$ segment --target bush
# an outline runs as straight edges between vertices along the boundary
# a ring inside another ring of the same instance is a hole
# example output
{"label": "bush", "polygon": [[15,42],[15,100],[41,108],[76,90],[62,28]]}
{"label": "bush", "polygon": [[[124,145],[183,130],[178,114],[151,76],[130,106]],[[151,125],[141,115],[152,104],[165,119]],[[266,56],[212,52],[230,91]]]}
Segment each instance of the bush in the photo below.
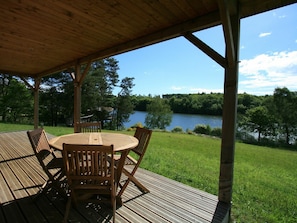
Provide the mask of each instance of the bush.
{"label": "bush", "polygon": [[141,122],[137,122],[137,123],[131,126],[130,128],[134,128],[133,129],[137,127],[139,127],[143,128],[143,126]]}
{"label": "bush", "polygon": [[183,131],[182,127],[178,126],[175,127],[175,128],[171,130],[171,132],[176,133],[182,133]]}
{"label": "bush", "polygon": [[211,135],[213,136],[220,137],[222,136],[222,129],[220,128],[213,128],[211,131]]}
{"label": "bush", "polygon": [[210,135],[211,129],[212,128],[208,125],[204,125],[201,124],[197,125],[196,125],[193,131],[198,134],[203,134]]}

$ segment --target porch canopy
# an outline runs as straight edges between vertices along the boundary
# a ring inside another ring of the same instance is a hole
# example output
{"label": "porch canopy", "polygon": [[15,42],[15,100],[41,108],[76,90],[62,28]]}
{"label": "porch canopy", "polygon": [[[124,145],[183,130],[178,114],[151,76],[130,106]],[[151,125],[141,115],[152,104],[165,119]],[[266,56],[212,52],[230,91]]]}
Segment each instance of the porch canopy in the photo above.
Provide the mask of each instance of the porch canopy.
{"label": "porch canopy", "polygon": [[[223,121],[222,130],[221,161],[219,181],[219,201],[231,203],[232,191],[235,138],[235,131],[237,96],[238,68],[238,51],[240,27],[240,19],[297,2],[296,0],[181,0],[174,0],[170,1],[162,0],[110,0],[106,1],[90,0],[9,0],[1,2],[0,7],[1,18],[0,27],[0,73],[16,75],[22,78],[31,77],[35,79],[35,85],[30,87],[35,91],[34,127],[38,126],[38,90],[41,77],[60,71],[73,70],[74,87],[74,122],[78,121],[80,113],[80,85],[92,61],[104,58],[177,37],[183,36],[222,66],[225,70]],[[226,52],[223,57],[192,34],[195,32],[221,24],[223,26],[226,48]],[[86,69],[82,72],[80,65],[87,64]]]}
{"label": "porch canopy", "polygon": [[[107,1],[87,0],[61,0],[57,1],[51,0],[40,1],[36,0],[11,0],[1,2],[0,7],[1,18],[0,27],[0,72],[20,76],[40,77],[75,66],[78,62],[79,64],[94,60],[104,58],[183,35],[221,24],[225,25],[225,35],[229,36],[231,30],[229,17],[237,14],[242,18],[297,2],[296,0],[205,0],[201,1],[189,0],[174,0],[170,1],[156,0],[141,0],[133,1],[111,0]],[[232,38],[225,41],[232,42]]]}

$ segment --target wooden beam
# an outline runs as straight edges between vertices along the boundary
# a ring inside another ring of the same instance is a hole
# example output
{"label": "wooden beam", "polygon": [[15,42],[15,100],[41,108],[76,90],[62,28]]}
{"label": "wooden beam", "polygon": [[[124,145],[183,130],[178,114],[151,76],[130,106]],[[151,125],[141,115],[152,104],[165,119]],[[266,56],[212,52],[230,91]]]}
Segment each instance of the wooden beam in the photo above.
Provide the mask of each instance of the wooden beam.
{"label": "wooden beam", "polygon": [[223,27],[227,53],[226,54],[226,58],[228,62],[230,67],[234,66],[235,59],[234,39],[233,38],[232,29],[230,19],[230,11],[234,11],[235,6],[237,1],[231,0],[218,0],[218,3],[221,17],[222,25]]}
{"label": "wooden beam", "polygon": [[74,82],[74,115],[73,120],[74,128],[74,132],[78,132],[78,128],[77,123],[80,122],[81,108],[81,85],[80,81],[81,77],[81,66],[78,62],[75,67],[75,78],[73,82]]}
{"label": "wooden beam", "polygon": [[219,64],[224,68],[225,68],[227,63],[226,64],[226,59],[218,53],[213,49],[206,44],[198,38],[192,34],[191,33],[187,33],[183,35],[185,36],[184,37],[192,43],[206,54]]}
{"label": "wooden beam", "polygon": [[21,79],[25,84],[27,86],[32,90],[34,90],[34,88],[24,77],[20,77]]}
{"label": "wooden beam", "polygon": [[[219,189],[219,201],[231,203],[232,198],[233,180],[234,164],[235,142],[236,127],[237,111],[237,104],[238,82],[238,68],[239,48],[240,26],[240,15],[237,9],[237,14],[230,17],[230,28],[232,32],[232,42],[226,44],[226,58],[227,54],[234,50],[234,56],[229,58],[233,58],[233,61],[229,61],[227,68],[225,70],[224,91],[224,95],[222,131],[221,154],[220,166]],[[229,32],[230,30],[224,29],[224,32]],[[231,45],[229,44],[233,44],[232,49],[230,49]]]}
{"label": "wooden beam", "polygon": [[34,129],[37,129],[39,125],[39,87],[41,82],[41,78],[35,78],[34,89]]}
{"label": "wooden beam", "polygon": [[84,79],[88,73],[89,70],[91,66],[92,61],[90,60],[87,64],[82,74],[81,73],[81,64],[77,63],[75,67],[75,73],[71,72],[72,79],[73,77],[74,79],[73,81],[74,85],[74,132],[78,132],[78,127],[77,123],[81,122],[80,121],[81,109],[81,87]]}
{"label": "wooden beam", "polygon": [[79,82],[81,88],[82,84],[82,83],[88,73],[91,66],[92,61],[90,60],[87,64],[85,69],[84,70],[82,75],[81,76]]}

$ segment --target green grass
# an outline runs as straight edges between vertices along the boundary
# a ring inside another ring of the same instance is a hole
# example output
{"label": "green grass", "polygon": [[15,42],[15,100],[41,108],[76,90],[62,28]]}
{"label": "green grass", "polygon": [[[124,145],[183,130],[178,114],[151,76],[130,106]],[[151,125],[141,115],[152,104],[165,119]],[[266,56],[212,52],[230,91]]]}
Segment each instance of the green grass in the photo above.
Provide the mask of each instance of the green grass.
{"label": "green grass", "polygon": [[[232,216],[234,222],[297,222],[297,204],[296,200],[297,186],[297,151],[290,151],[283,149],[278,149],[251,145],[240,143],[236,143],[234,172],[233,199]],[[216,138],[173,133],[153,132],[150,144],[141,167],[213,194],[217,195],[218,191],[218,185],[220,158],[220,140]],[[61,127],[45,127],[46,132],[56,135],[61,135],[73,132],[73,128]],[[33,129],[33,126],[0,124],[0,131],[9,131]],[[130,134],[134,133],[125,131],[123,133]]]}

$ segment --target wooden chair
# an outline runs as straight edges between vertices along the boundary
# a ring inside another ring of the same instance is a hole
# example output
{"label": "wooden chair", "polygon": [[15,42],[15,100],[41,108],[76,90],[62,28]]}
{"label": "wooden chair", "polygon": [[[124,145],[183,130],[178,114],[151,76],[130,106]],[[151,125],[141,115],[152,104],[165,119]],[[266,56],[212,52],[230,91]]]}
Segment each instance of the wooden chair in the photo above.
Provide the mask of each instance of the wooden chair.
{"label": "wooden chair", "polygon": [[58,158],[54,152],[54,151],[50,146],[45,132],[41,127],[32,131],[27,131],[27,134],[34,152],[43,170],[47,174],[48,179],[43,185],[37,196],[47,191],[51,188],[56,189],[61,195],[66,196],[66,192],[63,188],[63,184],[61,180],[64,176],[65,178],[65,174],[63,166],[63,161],[62,157]]}
{"label": "wooden chair", "polygon": [[77,126],[78,128],[78,132],[84,132],[82,133],[91,132],[101,132],[101,122],[87,122],[83,123],[78,123]]}
{"label": "wooden chair", "polygon": [[[123,173],[128,177],[123,185],[119,184],[119,185],[121,189],[118,194],[118,196],[121,196],[131,180],[138,188],[140,190],[144,193],[148,193],[149,191],[146,187],[141,184],[134,176],[143,158],[149,143],[151,136],[152,132],[153,131],[148,129],[137,127],[134,136],[135,137],[139,140],[139,142],[138,146],[132,149],[129,153],[125,161],[125,165],[123,169]],[[119,161],[119,157],[117,155],[115,158],[117,163]],[[127,166],[132,166],[132,170],[125,168]],[[132,158],[135,157],[137,158]]]}
{"label": "wooden chair", "polygon": [[114,150],[113,145],[108,146],[100,145],[85,145],[63,144],[63,151],[62,151],[67,180],[70,192],[70,196],[67,203],[64,219],[64,222],[68,222],[67,221],[72,201],[76,207],[78,201],[83,201],[95,203],[104,202],[111,203],[113,210],[113,222],[115,221],[116,203],[116,186],[115,177],[114,154]]}

